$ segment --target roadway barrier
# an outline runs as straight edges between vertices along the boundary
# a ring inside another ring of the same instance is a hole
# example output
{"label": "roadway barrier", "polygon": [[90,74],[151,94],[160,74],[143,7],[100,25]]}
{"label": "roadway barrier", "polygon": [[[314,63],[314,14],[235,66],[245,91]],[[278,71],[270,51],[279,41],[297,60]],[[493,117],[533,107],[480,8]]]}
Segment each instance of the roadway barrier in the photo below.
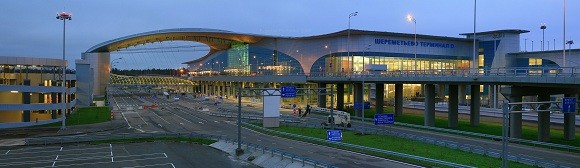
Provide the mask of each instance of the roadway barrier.
{"label": "roadway barrier", "polygon": [[[478,133],[458,130],[434,127],[420,125],[412,124],[397,122],[395,120],[395,125],[421,129],[432,130],[462,135],[477,137],[494,140],[501,140],[502,136]],[[555,148],[573,152],[580,152],[580,147],[544,142],[530,140],[515,138],[509,138],[509,141],[515,143],[523,143],[551,148]],[[321,108],[317,107],[317,108],[322,110],[316,110],[316,112],[327,114],[329,110],[325,108]],[[373,122],[374,119],[370,118],[365,118],[365,121]],[[352,116],[353,119],[361,120],[361,117]]]}
{"label": "roadway barrier", "polygon": [[[220,141],[224,141],[228,143],[236,144],[237,140],[221,136],[204,134],[192,132],[190,133],[143,133],[133,134],[129,133],[115,134],[105,134],[83,135],[61,136],[49,137],[29,138],[25,139],[25,145],[29,146],[36,145],[50,145],[59,144],[80,143],[93,142],[99,140],[115,140],[126,139],[141,138],[176,137],[199,138],[210,139]],[[242,141],[242,146],[246,146],[246,149],[250,149],[252,148],[256,151],[261,151],[264,153],[271,153],[273,157],[276,155],[280,156],[282,160],[285,158],[291,159],[292,162],[296,161],[300,162],[304,165],[307,164],[322,168],[337,168],[337,167],[327,163],[318,161],[307,157],[290,153],[274,148],[272,148],[261,145]]]}
{"label": "roadway barrier", "polygon": [[[456,142],[438,139],[395,131],[388,129],[382,129],[365,127],[365,133],[394,136],[407,139],[416,140],[422,142],[464,151],[488,156],[497,158],[501,158],[501,150],[492,149],[474,145],[464,144]],[[540,159],[536,159],[531,156],[520,154],[516,155],[508,154],[508,160],[518,162],[532,166],[562,168],[575,167],[572,165],[557,164],[557,163]],[[501,136],[490,135],[463,131],[453,130],[441,128],[431,127],[395,122],[395,125],[409,126],[415,128],[436,130],[449,131],[456,131],[459,133],[466,135],[487,137],[493,140],[501,139]],[[288,123],[288,125],[318,128],[328,128],[323,126],[315,124],[313,125],[301,123]],[[554,147],[559,146],[568,146],[564,145],[532,141],[538,144],[546,144]],[[526,140],[510,138],[510,141],[515,142],[526,142],[531,140]],[[354,128],[344,128],[342,129],[353,131],[361,131]],[[325,110],[316,112],[327,114]],[[352,117],[355,118],[362,119],[359,117]],[[371,121],[374,119],[366,119]],[[521,140],[519,141],[512,141],[514,140]]]}
{"label": "roadway barrier", "polygon": [[404,158],[417,160],[424,161],[437,164],[453,167],[466,168],[473,168],[475,167],[460,164],[433,159],[424,157],[401,153],[392,151],[374,148],[358,145],[346,143],[341,142],[329,141],[322,139],[306,136],[277,131],[261,127],[246,123],[244,125],[257,129],[268,132],[287,136],[300,138],[318,142],[321,143],[327,143],[334,144],[351,148],[359,149],[369,151],[381,153]]}

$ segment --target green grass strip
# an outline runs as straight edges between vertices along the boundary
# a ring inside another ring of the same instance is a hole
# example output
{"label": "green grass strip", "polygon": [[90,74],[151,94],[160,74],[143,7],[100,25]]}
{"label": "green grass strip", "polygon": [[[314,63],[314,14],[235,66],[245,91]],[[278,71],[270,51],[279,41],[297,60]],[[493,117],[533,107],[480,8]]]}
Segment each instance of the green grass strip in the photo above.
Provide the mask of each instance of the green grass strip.
{"label": "green grass strip", "polygon": [[[98,123],[110,121],[111,119],[111,114],[109,110],[109,107],[82,107],[84,108],[80,108],[69,116],[67,116],[66,121],[66,125],[68,126],[81,125]],[[62,122],[56,122],[58,123],[54,123],[43,125],[40,126],[60,126]]]}
{"label": "green grass strip", "polygon": [[[486,156],[449,148],[407,139],[396,137],[381,135],[365,135],[363,136],[357,135],[353,132],[343,130],[343,141],[341,142],[352,144],[386,150],[435,159],[439,160],[478,167],[501,167],[501,159]],[[323,139],[326,139],[326,130],[317,128],[299,127],[282,126],[278,128],[273,128],[273,130],[295,134]],[[374,152],[355,150],[359,152],[386,158],[424,165],[434,166],[438,167],[442,165],[435,165],[431,163],[427,163],[411,159],[401,158]],[[514,162],[510,162],[509,167],[533,167],[520,163]],[[333,147],[345,149],[345,147],[334,145]],[[321,145],[331,146],[329,142]],[[298,140],[304,141],[306,140],[295,138],[290,138]]]}
{"label": "green grass strip", "polygon": [[[435,123],[435,127],[442,128],[464,131],[486,134],[492,135],[501,136],[502,131],[502,127],[501,123],[493,122],[480,122],[479,126],[471,126],[470,121],[466,119],[458,119],[458,128],[452,128],[448,127],[448,122],[447,118],[443,117],[436,116]],[[573,140],[568,140],[564,139],[563,132],[562,130],[550,129],[550,143],[553,143],[565,145],[580,147],[580,137]],[[398,122],[419,125],[424,125],[424,119],[423,115],[418,114],[414,114],[404,113],[403,116],[399,116],[395,118],[395,121]],[[533,140],[537,140],[538,135],[537,132],[538,132],[537,127],[526,125],[522,125],[522,139]],[[375,113],[375,109],[369,109],[365,111],[365,118],[374,118]],[[394,107],[390,106],[384,108],[385,113],[394,113]],[[352,114],[350,116],[354,116],[353,108],[348,108],[344,110]]]}

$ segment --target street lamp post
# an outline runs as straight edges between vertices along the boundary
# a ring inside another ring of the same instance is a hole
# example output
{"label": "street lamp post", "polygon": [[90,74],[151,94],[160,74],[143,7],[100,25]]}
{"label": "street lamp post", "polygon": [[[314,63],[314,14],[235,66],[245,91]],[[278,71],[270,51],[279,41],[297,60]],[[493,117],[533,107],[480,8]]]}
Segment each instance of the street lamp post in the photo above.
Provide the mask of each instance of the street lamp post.
{"label": "street lamp post", "polygon": [[564,0],[563,15],[563,43],[564,41],[563,50],[563,66],[566,67],[566,54],[565,50],[566,38],[566,0]]}
{"label": "street lamp post", "polygon": [[477,0],[474,0],[474,14],[473,31],[473,54],[472,58],[473,62],[473,67],[471,68],[478,68],[478,65],[480,65],[475,63],[479,61],[477,60],[476,59],[477,52],[476,47],[476,18]]}
{"label": "street lamp post", "polygon": [[545,33],[546,25],[545,23],[542,23],[540,27],[541,30],[542,28],[542,44],[541,42],[542,47],[541,48],[543,52],[544,50],[544,46],[545,38],[544,40],[545,35],[544,37]]}
{"label": "street lamp post", "polygon": [[353,12],[355,13],[350,13],[349,16],[348,27],[347,44],[347,54],[350,58],[351,57],[351,72],[354,72],[354,56],[351,56],[350,54],[350,28],[351,30],[350,25],[350,23],[351,17],[356,16],[357,16],[358,12]]}
{"label": "street lamp post", "polygon": [[416,66],[417,58],[417,41],[416,24],[416,20],[413,15],[409,14],[407,16],[407,21],[412,22],[413,22],[414,28],[414,59],[415,59],[414,61],[413,70],[417,70],[417,64]]}
{"label": "street lamp post", "polygon": [[62,100],[63,105],[62,112],[62,125],[61,129],[63,130],[66,129],[66,122],[65,124],[66,116],[66,112],[68,104],[66,101],[66,90],[67,92],[66,85],[66,67],[65,50],[66,24],[66,20],[71,20],[72,18],[72,14],[65,12],[60,12],[62,13],[57,13],[56,19],[62,20],[63,22],[63,54],[62,59],[63,63],[62,72],[63,77],[62,78],[62,85],[63,89],[61,98]]}

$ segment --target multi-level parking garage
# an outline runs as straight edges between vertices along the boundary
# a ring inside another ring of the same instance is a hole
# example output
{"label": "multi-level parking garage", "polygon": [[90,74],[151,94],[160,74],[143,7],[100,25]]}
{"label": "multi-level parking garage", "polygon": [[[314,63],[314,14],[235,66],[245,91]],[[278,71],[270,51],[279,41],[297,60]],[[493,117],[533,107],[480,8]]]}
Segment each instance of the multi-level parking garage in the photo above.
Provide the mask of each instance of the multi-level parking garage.
{"label": "multi-level parking garage", "polygon": [[62,67],[67,63],[57,59],[40,58],[0,56],[0,65],[2,65],[0,77],[0,114],[0,128],[29,126],[33,125],[57,122],[62,120],[62,111],[63,107],[67,106],[67,114],[76,104],[76,76],[71,72],[67,72],[66,78],[66,102],[62,102],[62,96],[64,92],[62,85]]}

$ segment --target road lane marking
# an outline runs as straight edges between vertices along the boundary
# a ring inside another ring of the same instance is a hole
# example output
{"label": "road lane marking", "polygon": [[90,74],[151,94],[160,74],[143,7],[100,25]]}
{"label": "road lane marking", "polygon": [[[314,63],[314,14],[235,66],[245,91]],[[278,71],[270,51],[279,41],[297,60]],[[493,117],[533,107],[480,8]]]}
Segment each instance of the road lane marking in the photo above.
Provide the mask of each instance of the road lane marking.
{"label": "road lane marking", "polygon": [[9,150],[4,154],[6,155],[11,151]]}
{"label": "road lane marking", "polygon": [[[56,160],[58,160],[59,155],[57,155],[52,165],[52,167],[54,167],[56,162]],[[62,149],[62,148],[61,147],[61,149]]]}
{"label": "road lane marking", "polygon": [[168,124],[171,124],[166,120],[162,118],[162,117],[157,114],[156,113],[154,110],[150,110],[151,112],[159,118],[161,119]]}
{"label": "road lane marking", "polygon": [[146,125],[149,125],[141,116],[138,112],[137,114]]}

